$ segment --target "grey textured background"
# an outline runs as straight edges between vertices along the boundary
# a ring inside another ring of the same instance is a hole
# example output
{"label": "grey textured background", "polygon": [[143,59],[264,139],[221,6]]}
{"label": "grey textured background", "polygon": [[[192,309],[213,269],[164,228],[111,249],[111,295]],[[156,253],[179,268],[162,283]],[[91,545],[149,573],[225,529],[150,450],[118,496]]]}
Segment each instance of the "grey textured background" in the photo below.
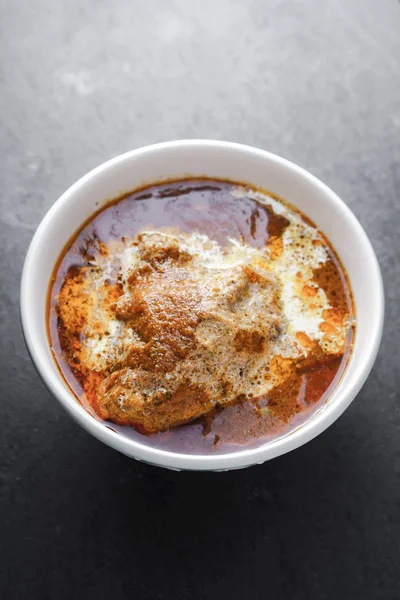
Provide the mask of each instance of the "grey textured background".
{"label": "grey textured background", "polygon": [[[0,463],[0,597],[14,599],[185,598],[394,599],[400,598],[400,410],[399,406],[400,162],[400,3],[395,0],[114,0],[0,0],[0,246],[1,250],[0,321],[1,382]],[[20,331],[18,309],[20,274],[26,249],[38,223],[59,194],[86,171],[113,155],[151,142],[188,137],[206,137],[244,142],[276,152],[306,167],[336,190],[355,212],[373,241],[385,278],[387,307],[385,333],[379,358],[363,391],[342,418],[319,438],[295,452],[258,468],[225,474],[170,473],[131,461],[97,442],[72,422],[44,389],[29,360]]]}

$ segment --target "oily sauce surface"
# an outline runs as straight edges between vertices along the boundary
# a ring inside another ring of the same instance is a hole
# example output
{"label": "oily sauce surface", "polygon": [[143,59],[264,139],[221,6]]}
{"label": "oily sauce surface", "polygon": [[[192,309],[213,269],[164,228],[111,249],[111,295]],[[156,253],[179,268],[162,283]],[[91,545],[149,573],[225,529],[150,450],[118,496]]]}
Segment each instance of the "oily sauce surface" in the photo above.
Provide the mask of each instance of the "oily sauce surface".
{"label": "oily sauce surface", "polygon": [[[106,206],[87,223],[69,243],[55,268],[49,291],[49,335],[53,353],[65,380],[87,410],[98,418],[82,392],[82,377],[75,368],[63,339],[58,307],[59,293],[69,278],[88,266],[103,246],[113,241],[134,238],[138,232],[149,228],[175,230],[186,233],[201,232],[224,247],[232,238],[256,248],[269,247],[273,258],[275,251],[279,252],[282,237],[289,221],[266,204],[262,204],[252,197],[235,198],[232,193],[237,184],[214,180],[201,179],[172,182],[151,186],[128,195]],[[129,427],[122,427],[110,422],[109,426],[120,433],[152,446],[184,453],[220,453],[232,451],[240,446],[255,447],[294,429],[325,403],[343,373],[351,348],[354,328],[350,326],[343,352],[326,355],[316,343],[307,357],[295,361],[277,356],[272,359],[270,368],[283,374],[282,382],[263,397],[238,402],[221,410],[217,409],[202,419],[156,434],[144,435]],[[345,272],[327,240],[323,238],[330,259],[313,272],[315,283],[323,289],[332,307],[324,325],[327,331],[342,319],[354,317],[351,293]],[[311,342],[306,336],[299,340],[305,346]]]}

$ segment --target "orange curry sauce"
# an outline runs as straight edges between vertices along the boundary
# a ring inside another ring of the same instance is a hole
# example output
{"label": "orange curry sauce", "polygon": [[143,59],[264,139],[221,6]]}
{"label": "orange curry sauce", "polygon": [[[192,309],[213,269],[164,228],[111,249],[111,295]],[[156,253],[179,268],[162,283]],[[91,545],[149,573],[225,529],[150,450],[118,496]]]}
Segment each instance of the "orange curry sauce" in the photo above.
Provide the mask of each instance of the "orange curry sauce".
{"label": "orange curry sauce", "polygon": [[[68,386],[85,408],[96,418],[96,386],[100,384],[103,377],[95,372],[85,374],[77,366],[73,347],[66,340],[59,308],[60,291],[90,265],[93,257],[106,251],[111,241],[129,240],[150,227],[154,230],[169,228],[185,233],[200,232],[224,247],[232,238],[256,248],[268,247],[272,261],[282,250],[282,236],[288,224],[284,216],[275,213],[272,207],[244,194],[239,199],[232,196],[232,190],[241,184],[203,178],[172,181],[147,187],[125,195],[107,204],[86,222],[67,244],[55,266],[48,293],[48,331],[51,348],[56,362]],[[305,334],[297,333],[298,343],[309,350],[307,357],[294,359],[274,356],[266,368],[266,378],[271,370],[280,376],[281,383],[260,398],[241,399],[222,409],[216,409],[201,418],[159,433],[148,434],[135,428],[108,423],[111,428],[142,443],[171,451],[190,453],[225,453],[241,447],[255,447],[289,432],[296,428],[325,404],[344,371],[350,354],[354,335],[354,305],[347,275],[334,250],[322,233],[318,232],[329,258],[313,272],[313,280],[324,292],[331,308],[325,311],[320,330],[328,334],[345,321],[350,323],[346,340],[340,352],[335,354],[325,354],[319,345]],[[71,319],[76,317],[76,346],[82,342],[81,331],[85,324],[79,321],[79,307],[71,306]],[[110,285],[109,303],[115,302],[123,289]],[[296,209],[288,207],[314,228],[313,223]],[[305,286],[304,293],[315,294],[315,288]],[[261,192],[267,196],[274,198],[270,193]]]}

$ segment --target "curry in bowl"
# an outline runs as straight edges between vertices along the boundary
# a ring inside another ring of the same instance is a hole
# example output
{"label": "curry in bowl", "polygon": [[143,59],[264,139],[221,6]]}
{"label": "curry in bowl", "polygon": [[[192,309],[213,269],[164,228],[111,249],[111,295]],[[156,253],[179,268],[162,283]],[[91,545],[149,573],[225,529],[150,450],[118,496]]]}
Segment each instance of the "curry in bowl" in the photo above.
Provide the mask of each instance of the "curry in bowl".
{"label": "curry in bowl", "polygon": [[355,331],[354,306],[348,277],[329,241],[306,216],[279,198],[248,185],[203,178],[179,180],[146,187],[108,203],[82,226],[68,243],[56,265],[49,288],[48,320],[51,349],[66,383],[86,409],[122,434],[162,449],[198,454],[230,452],[234,449],[254,447],[290,432],[325,404],[344,371],[350,354]]}

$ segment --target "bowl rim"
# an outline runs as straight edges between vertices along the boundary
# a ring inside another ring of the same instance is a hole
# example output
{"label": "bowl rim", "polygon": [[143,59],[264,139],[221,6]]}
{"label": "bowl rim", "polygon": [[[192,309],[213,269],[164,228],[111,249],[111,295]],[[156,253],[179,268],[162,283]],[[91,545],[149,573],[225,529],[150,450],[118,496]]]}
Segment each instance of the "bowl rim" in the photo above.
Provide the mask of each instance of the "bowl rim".
{"label": "bowl rim", "polygon": [[[383,283],[378,261],[368,236],[351,210],[336,193],[316,177],[298,165],[273,153],[243,144],[205,139],[189,139],[172,141],[149,145],[121,154],[97,166],[72,184],[53,204],[42,219],[29,245],[22,272],[20,298],[20,310],[22,329],[26,344],[33,363],[42,380],[50,392],[76,421],[95,437],[126,455],[147,463],[178,470],[215,470],[220,471],[246,467],[255,464],[260,464],[303,445],[317,436],[334,422],[346,409],[358,393],[370,373],[378,351],[382,335],[384,316],[384,296]],[[286,435],[256,448],[243,449],[225,454],[207,455],[177,453],[146,445],[121,435],[89,414],[78,402],[60,375],[53,375],[39,357],[36,350],[37,340],[30,324],[31,315],[29,303],[30,275],[43,234],[51,224],[53,218],[69,201],[79,189],[98,177],[102,173],[141,154],[177,148],[189,148],[193,147],[231,149],[261,158],[295,173],[317,188],[339,208],[344,219],[348,220],[357,237],[357,243],[362,243],[369,269],[378,308],[371,322],[370,342],[356,371],[344,389],[339,390],[334,402],[315,414],[296,429]]]}

